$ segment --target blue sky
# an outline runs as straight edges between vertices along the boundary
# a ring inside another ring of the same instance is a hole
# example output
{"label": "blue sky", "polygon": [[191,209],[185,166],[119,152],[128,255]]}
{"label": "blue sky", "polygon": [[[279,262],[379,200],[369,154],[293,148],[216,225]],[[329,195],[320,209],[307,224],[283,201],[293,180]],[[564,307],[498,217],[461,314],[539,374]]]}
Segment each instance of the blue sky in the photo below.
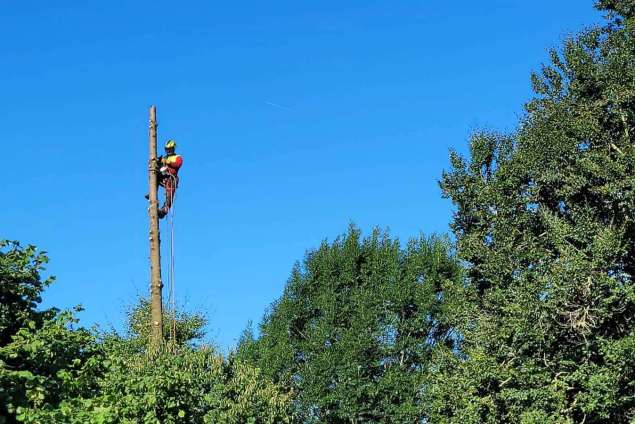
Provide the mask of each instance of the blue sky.
{"label": "blue sky", "polygon": [[248,320],[259,321],[267,306],[280,295],[293,264],[325,238],[332,239],[354,222],[367,233],[373,226],[387,227],[402,240],[423,233],[445,233],[451,216],[451,204],[441,198],[437,183],[452,147],[464,152],[470,132],[480,128],[512,130],[530,93],[529,75],[546,59],[547,48],[560,44],[564,37],[601,19],[590,1],[496,0],[483,2],[373,1],[170,2],[158,0],[93,2],[45,1],[4,2],[0,19],[0,120],[4,152],[0,238],[16,239],[48,251],[51,258],[48,270],[58,281],[46,291],[45,304],[66,308],[81,303],[87,310],[80,315],[83,324],[122,327],[124,307],[148,290],[147,187],[147,115],[150,104],[158,106],[159,139],[176,138],[184,161],[176,206],[176,291],[181,305],[209,314],[209,336],[224,349],[232,347]]}

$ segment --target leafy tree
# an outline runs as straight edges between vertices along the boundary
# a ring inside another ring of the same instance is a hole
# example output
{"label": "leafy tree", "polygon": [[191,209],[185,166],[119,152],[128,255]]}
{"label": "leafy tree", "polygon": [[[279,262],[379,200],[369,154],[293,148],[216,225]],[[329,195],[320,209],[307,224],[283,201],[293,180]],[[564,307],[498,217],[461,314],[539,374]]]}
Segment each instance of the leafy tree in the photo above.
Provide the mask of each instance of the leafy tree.
{"label": "leafy tree", "polygon": [[200,423],[235,422],[270,423],[287,422],[290,415],[290,398],[261,374],[259,370],[240,361],[228,361],[212,348],[198,345],[204,334],[202,329],[206,321],[201,314],[178,313],[173,317],[166,316],[166,334],[175,334],[174,338],[158,356],[147,354],[149,303],[142,298],[128,313],[129,325],[124,337],[113,332],[100,335],[77,326],[76,311],[38,310],[42,291],[53,279],[42,280],[40,276],[48,257],[31,245],[23,249],[17,242],[1,242],[0,248],[0,423],[49,423],[53,422],[76,423]]}
{"label": "leafy tree", "polygon": [[48,259],[43,252],[38,252],[34,246],[22,247],[18,242],[1,241],[0,246],[0,423],[12,423],[22,416],[26,408],[56,405],[65,397],[91,393],[95,389],[92,376],[97,374],[100,368],[99,353],[92,335],[84,329],[73,329],[77,321],[72,311],[60,312],[56,309],[38,310],[42,291],[53,279],[42,280],[40,275]]}
{"label": "leafy tree", "polygon": [[43,290],[52,282],[53,278],[42,280],[40,274],[44,270],[44,266],[49,260],[44,252],[38,252],[35,246],[22,247],[18,242],[12,242],[5,240],[0,240],[0,347],[8,344],[13,336],[22,328],[26,327],[29,322],[39,325],[46,319],[54,315],[55,310],[37,311],[37,305],[42,302],[41,295]]}
{"label": "leafy tree", "polygon": [[480,132],[472,138],[469,159],[451,154],[452,169],[443,176],[442,188],[457,208],[452,227],[456,237],[458,255],[467,264],[468,285],[459,315],[467,318],[455,322],[462,338],[461,353],[439,346],[435,351],[435,367],[425,388],[425,406],[432,422],[525,423],[628,423],[635,419],[635,288],[632,281],[635,270],[635,127],[635,33],[634,8],[631,1],[599,1],[598,7],[609,12],[607,26],[588,30],[568,40],[560,50],[551,52],[551,63],[531,78],[537,96],[526,105],[527,114],[516,133],[509,135]]}
{"label": "leafy tree", "polygon": [[[96,378],[97,390],[67,397],[55,405],[38,405],[20,410],[20,420],[26,423],[62,422],[67,423],[204,423],[238,422],[267,423],[287,422],[290,412],[290,397],[261,375],[258,369],[238,361],[227,361],[214,348],[203,345],[198,347],[194,340],[203,336],[204,318],[198,314],[179,313],[174,324],[177,337],[156,354],[148,354],[149,303],[141,298],[139,303],[128,312],[128,328],[124,336],[113,333],[104,335],[99,345],[104,353],[103,360],[104,371]],[[171,327],[170,318],[166,313],[165,321]]]}
{"label": "leafy tree", "polygon": [[[178,310],[173,314],[164,304],[163,313],[163,332],[169,344],[180,346],[186,345],[193,346],[202,341],[205,335],[204,327],[207,323],[207,319],[203,313],[197,312],[195,313]],[[126,332],[123,336],[112,334],[115,338],[121,339],[125,339],[129,346],[139,352],[145,352],[150,338],[151,328],[150,324],[151,320],[151,314],[150,299],[143,297],[139,297],[133,307],[129,308],[126,312],[127,324]]]}
{"label": "leafy tree", "polygon": [[446,295],[454,289],[459,271],[457,264],[449,255],[445,240],[420,238],[409,242],[405,248],[385,233],[375,230],[370,237],[362,239],[359,229],[351,227],[347,234],[308,253],[302,265],[296,265],[281,298],[274,303],[260,326],[260,335],[257,339],[247,330],[237,353],[238,357],[252,358],[264,374],[285,385],[296,397],[298,422],[414,422],[420,418],[419,390],[428,367],[431,348],[437,342],[453,347],[454,339],[445,321]]}
{"label": "leafy tree", "polygon": [[235,361],[229,360],[224,368],[224,373],[222,389],[218,398],[214,400],[213,406],[204,418],[204,423],[267,423],[274,424],[291,422],[292,415],[291,406],[292,398],[289,394],[285,394],[278,385],[273,384],[263,376],[260,369],[243,361]]}

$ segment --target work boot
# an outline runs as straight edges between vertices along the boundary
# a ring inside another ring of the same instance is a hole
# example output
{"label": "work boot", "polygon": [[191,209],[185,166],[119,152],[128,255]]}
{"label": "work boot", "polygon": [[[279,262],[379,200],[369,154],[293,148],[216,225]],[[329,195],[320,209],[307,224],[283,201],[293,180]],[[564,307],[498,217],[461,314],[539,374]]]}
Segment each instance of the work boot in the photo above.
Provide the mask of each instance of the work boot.
{"label": "work boot", "polygon": [[158,209],[158,218],[160,219],[164,218],[167,214],[167,211],[165,207]]}
{"label": "work boot", "polygon": [[149,194],[145,194],[144,198],[145,196],[145,199],[149,200]]}

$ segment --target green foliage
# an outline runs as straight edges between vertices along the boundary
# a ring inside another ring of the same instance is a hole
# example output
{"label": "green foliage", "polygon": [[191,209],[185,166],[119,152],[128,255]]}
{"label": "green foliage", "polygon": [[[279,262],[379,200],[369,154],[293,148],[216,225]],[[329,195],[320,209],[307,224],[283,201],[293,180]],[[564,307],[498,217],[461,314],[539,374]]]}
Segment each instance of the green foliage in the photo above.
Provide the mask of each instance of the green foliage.
{"label": "green foliage", "polygon": [[262,374],[258,368],[241,361],[230,361],[223,370],[225,371],[221,395],[215,400],[214,407],[204,418],[204,423],[291,423],[291,405],[292,399],[290,394],[285,394],[278,385],[273,384],[266,378]]}
{"label": "green foliage", "polygon": [[99,381],[99,395],[91,398],[73,398],[62,403],[59,408],[32,410],[23,416],[24,423],[42,423],[47,422],[82,423],[232,423],[236,422],[269,423],[287,422],[289,407],[289,397],[283,394],[273,385],[264,381],[256,369],[243,364],[227,364],[223,357],[209,348],[193,349],[189,347],[180,348],[175,351],[164,351],[155,356],[139,355],[128,356],[125,348],[120,351],[111,345],[107,361],[109,370]]}
{"label": "green foliage", "polygon": [[149,305],[143,298],[128,313],[128,327],[124,337],[114,332],[98,336],[82,328],[74,328],[78,322],[73,313],[80,310],[60,312],[54,309],[43,311],[37,310],[41,292],[53,279],[41,281],[40,274],[48,258],[31,246],[23,248],[17,243],[1,242],[0,247],[0,329],[2,336],[0,348],[0,423],[192,423],[232,423],[236,422],[267,423],[288,422],[290,415],[291,397],[264,377],[259,370],[240,361],[227,361],[212,348],[196,345],[203,336],[204,317],[199,314],[178,313],[174,316],[165,316],[165,334],[176,334],[161,352],[151,356],[147,352]]}
{"label": "green foliage", "polygon": [[42,311],[36,309],[41,300],[41,292],[53,279],[41,280],[40,273],[48,260],[45,254],[30,246],[23,248],[17,243],[0,242],[0,337],[0,423],[15,422],[16,417],[23,418],[25,409],[56,406],[63,398],[92,393],[94,389],[94,375],[98,374],[100,369],[99,351],[94,343],[94,337],[86,330],[72,328],[78,322],[71,311],[59,312],[53,309]]}
{"label": "green foliage", "polygon": [[38,252],[35,246],[22,247],[18,242],[12,242],[0,239],[0,347],[10,342],[12,336],[21,328],[25,327],[30,322],[34,322],[34,325],[39,325],[45,319],[56,312],[50,311],[37,312],[36,307],[41,301],[41,292],[54,280],[51,278],[41,281],[40,273],[44,270],[43,265],[49,262],[45,252]]}
{"label": "green foliage", "polygon": [[[179,313],[174,324],[177,329],[177,338],[156,354],[149,354],[147,348],[147,324],[143,323],[145,316],[149,322],[147,301],[140,299],[139,303],[128,312],[129,322],[125,337],[112,333],[105,335],[98,345],[102,353],[100,374],[90,373],[96,387],[71,393],[64,387],[66,395],[59,403],[34,403],[17,411],[19,420],[26,423],[46,423],[51,422],[78,423],[225,423],[242,422],[263,423],[286,422],[290,413],[290,397],[273,384],[261,376],[259,370],[240,362],[229,362],[209,346],[195,346],[195,338],[202,337],[205,320],[198,314]],[[79,372],[80,378],[86,374]],[[74,381],[64,381],[68,385]]]}
{"label": "green foliage", "polygon": [[596,2],[596,7],[601,10],[605,10],[610,12],[612,17],[617,19],[618,23],[621,23],[625,19],[629,20],[635,17],[635,6],[632,1],[628,0],[600,0]]}
{"label": "green foliage", "polygon": [[[204,336],[204,327],[207,323],[206,317],[201,313],[187,313],[180,311],[176,311],[174,317],[171,312],[164,305],[163,312],[163,334],[168,341],[177,345],[192,345],[201,340]],[[125,336],[131,347],[135,347],[140,351],[145,351],[150,337],[151,327],[151,313],[149,298],[139,297],[136,304],[127,311],[127,320],[128,324]]]}
{"label": "green foliage", "polygon": [[261,378],[257,369],[241,363],[228,366],[222,357],[209,348],[195,349],[185,348],[174,352],[165,351],[153,357],[142,355],[127,356],[119,354],[110,355],[108,361],[109,370],[99,382],[99,395],[91,398],[78,397],[65,400],[57,408],[37,408],[23,411],[20,419],[26,423],[46,423],[50,422],[79,423],[232,423],[236,422],[269,423],[288,422],[290,400],[288,395],[283,395],[277,387]]}
{"label": "green foliage", "polygon": [[454,339],[444,319],[448,303],[443,299],[457,287],[458,266],[448,253],[447,243],[443,240],[418,238],[402,249],[398,241],[379,231],[374,231],[370,237],[362,239],[358,229],[351,227],[347,234],[329,244],[325,242],[317,249],[308,253],[303,264],[295,266],[282,297],[274,304],[261,325],[261,336],[255,340],[249,330],[244,334],[237,355],[254,361],[266,375],[283,384],[296,395],[298,420],[326,422],[414,422],[420,417],[421,406],[418,394],[428,365],[431,348],[437,342],[453,347]]}
{"label": "green foliage", "polygon": [[635,154],[633,132],[635,128],[635,41],[630,22],[633,12],[632,2],[600,1],[599,6],[612,12],[613,21],[605,28],[589,30],[567,41],[561,51],[552,52],[552,63],[532,78],[537,96],[526,105],[528,113],[517,133],[509,136],[481,132],[473,137],[469,160],[452,153],[452,170],[443,176],[442,189],[458,208],[452,226],[456,237],[458,254],[467,266],[468,286],[460,315],[468,318],[454,322],[462,337],[461,355],[439,346],[434,353],[435,368],[424,388],[425,404],[432,422],[589,423],[609,422],[628,423],[635,419],[635,321],[635,289],[632,281],[635,270]]}
{"label": "green foliage", "polygon": [[101,357],[92,335],[84,329],[74,330],[69,326],[77,321],[71,312],[64,312],[53,319],[45,321],[40,329],[32,325],[20,329],[9,344],[0,348],[0,401],[5,407],[9,418],[17,413],[19,419],[28,408],[40,408],[58,404],[62,399],[82,395],[87,395],[94,392],[95,386],[93,378],[101,372]]}

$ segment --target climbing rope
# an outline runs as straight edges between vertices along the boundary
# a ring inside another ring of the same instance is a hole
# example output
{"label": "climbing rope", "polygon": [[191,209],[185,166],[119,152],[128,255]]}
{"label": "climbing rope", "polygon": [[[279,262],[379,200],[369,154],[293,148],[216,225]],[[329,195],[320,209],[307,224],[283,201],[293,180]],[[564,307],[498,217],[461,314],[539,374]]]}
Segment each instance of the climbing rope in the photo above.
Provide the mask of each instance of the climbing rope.
{"label": "climbing rope", "polygon": [[176,343],[176,310],[175,287],[175,245],[174,228],[175,206],[175,202],[177,183],[177,178],[173,175],[169,175],[172,191],[170,202],[170,208],[167,215],[167,223],[169,234],[169,253],[168,276],[168,312],[170,319],[170,328],[169,339],[172,343]]}
{"label": "climbing rope", "polygon": [[172,198],[171,207],[169,213],[170,237],[170,290],[169,301],[172,315],[171,338],[173,342],[176,342],[176,309],[175,286],[175,261],[174,228],[175,206],[175,201],[177,185],[177,176],[171,176],[172,180]]}

